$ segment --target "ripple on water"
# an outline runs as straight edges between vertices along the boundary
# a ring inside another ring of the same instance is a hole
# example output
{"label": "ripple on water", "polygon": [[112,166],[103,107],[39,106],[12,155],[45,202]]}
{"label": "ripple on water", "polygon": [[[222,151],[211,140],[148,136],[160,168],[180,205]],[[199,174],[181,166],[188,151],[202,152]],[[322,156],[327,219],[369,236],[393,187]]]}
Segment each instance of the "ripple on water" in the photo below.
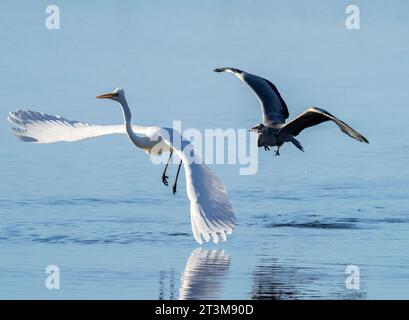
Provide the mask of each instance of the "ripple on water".
{"label": "ripple on water", "polygon": [[253,281],[251,293],[251,298],[259,300],[269,300],[290,299],[299,298],[303,295],[319,295],[319,290],[307,289],[310,285],[317,277],[314,273],[303,270],[299,268],[281,265],[278,262],[277,258],[262,258],[253,271],[252,274]]}
{"label": "ripple on water", "polygon": [[33,206],[75,206],[94,205],[98,204],[105,205],[112,204],[116,205],[125,204],[153,204],[157,203],[157,199],[152,198],[148,197],[142,197],[138,196],[137,198],[107,198],[85,197],[61,198],[50,198],[28,199],[4,199],[0,200],[0,205],[5,208],[10,207]]}
{"label": "ripple on water", "polygon": [[266,225],[266,227],[271,228],[279,228],[283,227],[298,228],[321,229],[358,229],[358,226],[353,223],[341,222],[322,222],[318,221],[306,222],[301,223],[292,221],[293,222],[281,223],[271,223]]}

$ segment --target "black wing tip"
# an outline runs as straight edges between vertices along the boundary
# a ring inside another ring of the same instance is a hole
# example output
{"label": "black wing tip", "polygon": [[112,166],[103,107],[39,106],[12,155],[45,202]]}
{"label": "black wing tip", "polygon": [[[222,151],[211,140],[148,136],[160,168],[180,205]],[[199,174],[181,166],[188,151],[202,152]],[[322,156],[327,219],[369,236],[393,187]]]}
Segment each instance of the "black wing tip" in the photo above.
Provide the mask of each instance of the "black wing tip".
{"label": "black wing tip", "polygon": [[[336,118],[336,117],[326,110],[321,108],[315,107],[310,107],[309,109],[312,111],[319,112],[335,118]],[[355,129],[349,128],[352,129],[358,136],[359,137],[351,136],[360,142],[363,143],[369,144],[369,141],[362,135],[354,130]],[[344,123],[348,128],[349,126]],[[342,121],[337,118],[337,119],[342,122]]]}
{"label": "black wing tip", "polygon": [[365,137],[355,130],[347,126],[347,129],[345,130],[341,130],[354,139],[362,143],[370,144],[369,143],[369,142]]}
{"label": "black wing tip", "polygon": [[309,110],[312,111],[325,114],[330,116],[334,116],[331,113],[324,109],[317,107],[313,107],[315,106],[311,107],[310,106]]}
{"label": "black wing tip", "polygon": [[235,68],[229,67],[222,67],[220,68],[216,68],[212,71],[217,72],[219,73],[222,72],[230,71],[234,73],[243,73],[243,71]]}
{"label": "black wing tip", "polygon": [[358,133],[358,136],[350,134],[347,135],[349,135],[354,139],[362,143],[370,144],[369,143],[369,141],[363,136]]}

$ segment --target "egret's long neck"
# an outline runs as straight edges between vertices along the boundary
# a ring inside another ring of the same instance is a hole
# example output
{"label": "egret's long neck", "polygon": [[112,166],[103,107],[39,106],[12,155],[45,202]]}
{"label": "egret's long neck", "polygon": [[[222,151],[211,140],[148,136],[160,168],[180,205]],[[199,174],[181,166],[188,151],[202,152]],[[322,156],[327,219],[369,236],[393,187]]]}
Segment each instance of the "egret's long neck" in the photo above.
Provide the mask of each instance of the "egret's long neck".
{"label": "egret's long neck", "polygon": [[127,131],[129,127],[132,131],[131,121],[131,117],[132,117],[130,109],[127,102],[125,98],[124,98],[119,101],[119,102],[122,108],[124,120],[125,125],[127,129]]}
{"label": "egret's long neck", "polygon": [[124,120],[124,122],[126,129],[128,135],[131,140],[137,147],[142,148],[144,149],[148,147],[147,144],[147,137],[139,136],[135,134],[132,128],[131,121],[131,117],[132,117],[130,109],[127,102],[125,98],[124,98],[119,101],[119,102],[122,108]]}

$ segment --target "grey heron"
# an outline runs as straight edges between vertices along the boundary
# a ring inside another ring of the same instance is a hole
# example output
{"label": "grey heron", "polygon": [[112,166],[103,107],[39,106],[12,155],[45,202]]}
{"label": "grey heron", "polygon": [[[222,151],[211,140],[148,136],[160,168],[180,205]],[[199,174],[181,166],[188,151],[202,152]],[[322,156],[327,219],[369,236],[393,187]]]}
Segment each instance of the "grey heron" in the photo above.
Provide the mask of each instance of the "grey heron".
{"label": "grey heron", "polygon": [[289,115],[288,109],[284,100],[275,85],[268,80],[253,74],[238,69],[227,67],[215,68],[214,72],[228,72],[232,73],[249,86],[253,91],[257,97],[261,105],[263,118],[263,122],[253,127],[251,130],[258,133],[258,146],[270,151],[269,147],[273,146],[277,147],[275,154],[276,156],[280,155],[279,151],[281,146],[286,142],[292,142],[299,150],[304,151],[303,147],[295,137],[305,129],[327,121],[332,121],[337,124],[341,131],[360,142],[369,143],[367,139],[347,124],[325,110],[315,107],[311,107],[287,123],[285,122]]}

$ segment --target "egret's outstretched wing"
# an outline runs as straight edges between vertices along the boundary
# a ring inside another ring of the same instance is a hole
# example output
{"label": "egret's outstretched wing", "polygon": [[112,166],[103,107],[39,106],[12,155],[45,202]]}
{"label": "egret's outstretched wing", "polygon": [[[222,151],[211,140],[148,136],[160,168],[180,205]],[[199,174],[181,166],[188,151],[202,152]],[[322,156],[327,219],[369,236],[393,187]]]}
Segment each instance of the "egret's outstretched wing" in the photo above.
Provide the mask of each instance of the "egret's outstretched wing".
{"label": "egret's outstretched wing", "polygon": [[295,136],[299,134],[303,130],[309,127],[311,127],[327,121],[332,121],[336,123],[342,132],[357,140],[361,142],[369,143],[367,139],[359,133],[342,121],[323,109],[313,107],[308,109],[304,112],[289,122],[284,125],[280,130],[281,132]]}
{"label": "egret's outstretched wing", "polygon": [[77,121],[68,120],[59,116],[46,114],[28,110],[17,110],[9,113],[8,120],[12,125],[11,129],[16,136],[23,141],[37,143],[51,143],[63,141],[71,142],[105,135],[118,133],[122,134],[126,133],[124,125],[113,125],[107,126],[93,125]]}
{"label": "egret's outstretched wing", "polygon": [[289,116],[288,108],[275,85],[268,80],[241,70],[227,67],[228,68],[218,68],[213,71],[218,72],[229,72],[233,73],[250,87],[256,95],[261,104],[263,117],[263,122],[265,126],[270,125],[284,123]]}
{"label": "egret's outstretched wing", "polygon": [[202,161],[198,155],[194,152],[193,145],[188,141],[182,138],[180,133],[170,128],[162,128],[159,134],[161,135],[163,140],[182,160],[185,171],[187,195],[190,201],[191,221],[193,234],[198,243],[202,244],[202,238],[207,242],[211,237],[216,244],[219,240],[219,238],[225,241],[228,235],[232,233],[235,223],[235,217],[225,186],[207,166]]}
{"label": "egret's outstretched wing", "polygon": [[[144,127],[133,126],[134,132],[142,135],[148,140],[152,141],[151,146],[144,151],[158,154],[162,151],[171,149],[182,159],[185,171],[187,192],[190,203],[192,228],[195,239],[201,244],[203,239],[208,242],[211,237],[216,244],[220,239],[225,240],[227,235],[231,234],[235,223],[235,217],[224,185],[201,160],[194,152],[193,147],[189,141],[182,139],[180,133],[169,128]],[[10,113],[8,119],[13,125],[12,129],[16,136],[24,141],[38,143],[49,143],[63,141],[76,141],[109,134],[120,133],[126,133],[125,125],[102,126],[92,125],[77,121],[68,120],[59,116],[49,115],[32,111],[18,110]],[[152,150],[157,146],[160,150]]]}

